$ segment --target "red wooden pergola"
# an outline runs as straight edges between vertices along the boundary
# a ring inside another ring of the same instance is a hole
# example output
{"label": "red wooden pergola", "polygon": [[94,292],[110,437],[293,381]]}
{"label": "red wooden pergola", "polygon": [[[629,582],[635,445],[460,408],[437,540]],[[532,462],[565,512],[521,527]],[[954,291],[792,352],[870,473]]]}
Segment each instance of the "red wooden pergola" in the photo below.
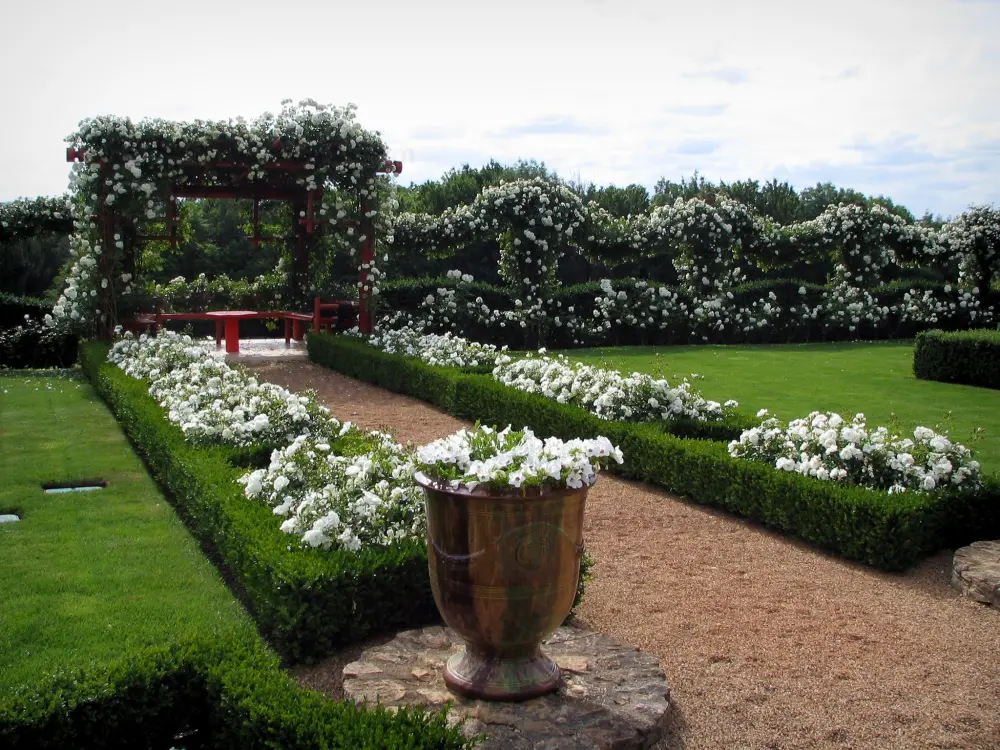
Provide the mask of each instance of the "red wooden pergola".
{"label": "red wooden pergola", "polygon": [[[125,234],[134,251],[143,243],[151,241],[167,241],[176,249],[179,240],[176,198],[214,198],[251,200],[253,207],[251,244],[256,248],[263,242],[291,238],[261,236],[260,231],[260,201],[289,201],[294,218],[295,248],[291,285],[304,300],[310,252],[317,228],[328,223],[317,215],[323,199],[323,188],[310,189],[296,181],[306,169],[305,164],[291,161],[273,161],[263,165],[231,162],[185,162],[175,165],[185,173],[173,179],[160,196],[166,207],[166,216],[147,219],[151,223],[164,224],[168,233],[160,235],[139,235],[134,221],[107,204],[108,189],[105,182],[111,176],[107,163],[95,159],[101,169],[100,190],[97,215],[93,217],[105,247],[113,246],[115,233]],[[365,238],[362,244],[359,301],[359,326],[363,332],[370,333],[372,328],[371,289],[368,270],[374,260],[375,228],[370,214],[376,207],[371,196],[359,196],[360,219],[339,222],[344,226],[354,226]],[[403,166],[401,161],[387,161],[379,173],[400,174]],[[69,147],[66,152],[67,162],[85,161],[85,151]],[[268,173],[265,180],[248,180],[251,170],[262,168]],[[271,145],[274,152],[282,145],[277,137]],[[104,275],[110,269],[100,268]]]}

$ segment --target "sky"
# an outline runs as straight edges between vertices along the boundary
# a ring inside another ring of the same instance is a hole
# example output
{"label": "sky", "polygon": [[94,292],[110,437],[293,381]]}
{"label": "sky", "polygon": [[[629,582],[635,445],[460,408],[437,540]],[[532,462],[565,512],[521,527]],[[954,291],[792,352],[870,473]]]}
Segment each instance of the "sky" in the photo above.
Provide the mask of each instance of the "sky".
{"label": "sky", "polygon": [[357,105],[360,124],[382,133],[394,158],[405,162],[400,184],[436,179],[453,167],[530,159],[543,162],[564,178],[603,185],[641,183],[651,190],[661,176],[675,181],[697,170],[709,180],[785,179],[798,189],[826,181],[874,195],[886,195],[915,212],[954,216],[973,204],[1000,203],[1000,0],[684,0],[462,0],[337,0],[128,2],[35,0],[3,3],[0,12],[0,200],[61,194],[69,184],[64,141],[82,119],[103,114],[181,120],[250,117],[279,109],[284,98]]}

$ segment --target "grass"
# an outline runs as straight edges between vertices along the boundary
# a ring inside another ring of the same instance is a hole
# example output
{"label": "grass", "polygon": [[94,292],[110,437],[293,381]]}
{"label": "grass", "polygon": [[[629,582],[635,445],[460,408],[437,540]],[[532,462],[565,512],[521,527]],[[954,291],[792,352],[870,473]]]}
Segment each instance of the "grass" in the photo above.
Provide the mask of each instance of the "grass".
{"label": "grass", "polygon": [[[256,638],[254,626],[153,482],[116,423],[87,381],[69,377],[1,376],[0,391],[0,513],[14,511],[23,516],[21,521],[0,526],[0,694],[65,667],[83,667],[119,660],[139,647],[236,632]],[[104,490],[45,495],[40,484],[98,478],[110,482]]]}
{"label": "grass", "polygon": [[[785,421],[806,415],[813,410],[835,411],[846,417],[862,411],[872,426],[898,422],[900,429],[911,429],[918,424],[948,429],[952,438],[973,448],[985,471],[1000,475],[1000,391],[975,387],[918,380],[912,375],[912,341],[725,346],[632,347],[587,349],[564,352],[572,359],[626,372],[636,371],[660,375],[672,381],[697,374],[694,384],[708,398],[720,401],[736,399],[744,410],[754,413],[763,407]],[[983,438],[972,445],[971,439],[977,427],[985,430]]]}

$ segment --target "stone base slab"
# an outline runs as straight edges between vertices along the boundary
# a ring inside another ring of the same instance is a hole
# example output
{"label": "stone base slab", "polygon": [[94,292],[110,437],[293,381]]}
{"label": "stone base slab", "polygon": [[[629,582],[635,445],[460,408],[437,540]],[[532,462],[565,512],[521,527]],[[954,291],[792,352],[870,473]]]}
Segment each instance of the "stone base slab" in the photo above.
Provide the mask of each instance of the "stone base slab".
{"label": "stone base slab", "polygon": [[449,628],[434,626],[401,632],[391,642],[366,650],[359,659],[343,669],[345,695],[353,700],[392,707],[421,704],[435,711],[452,700],[448,723],[462,723],[465,736],[487,735],[479,750],[581,750],[649,748],[661,738],[669,707],[670,689],[657,659],[630,646],[588,630],[562,626],[542,644],[542,650],[559,665],[564,683],[555,693],[521,702],[494,702],[464,698],[449,691],[443,680],[443,666],[449,657],[464,648],[462,640]]}
{"label": "stone base slab", "polygon": [[1000,541],[978,541],[956,551],[953,561],[952,584],[962,590],[963,594],[978,601],[1000,607]]}

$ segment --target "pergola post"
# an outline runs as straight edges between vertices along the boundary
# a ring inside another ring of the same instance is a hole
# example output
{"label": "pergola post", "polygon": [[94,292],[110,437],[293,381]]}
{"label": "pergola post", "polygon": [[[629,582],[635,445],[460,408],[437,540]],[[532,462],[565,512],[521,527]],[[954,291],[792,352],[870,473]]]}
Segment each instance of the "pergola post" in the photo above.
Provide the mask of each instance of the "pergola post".
{"label": "pergola post", "polygon": [[368,215],[376,208],[376,204],[372,198],[364,195],[361,199],[361,216],[359,224],[360,232],[365,238],[361,246],[361,265],[359,297],[359,326],[362,333],[370,334],[373,327],[373,297],[371,289],[371,275],[369,270],[374,259],[375,233],[374,220]]}

